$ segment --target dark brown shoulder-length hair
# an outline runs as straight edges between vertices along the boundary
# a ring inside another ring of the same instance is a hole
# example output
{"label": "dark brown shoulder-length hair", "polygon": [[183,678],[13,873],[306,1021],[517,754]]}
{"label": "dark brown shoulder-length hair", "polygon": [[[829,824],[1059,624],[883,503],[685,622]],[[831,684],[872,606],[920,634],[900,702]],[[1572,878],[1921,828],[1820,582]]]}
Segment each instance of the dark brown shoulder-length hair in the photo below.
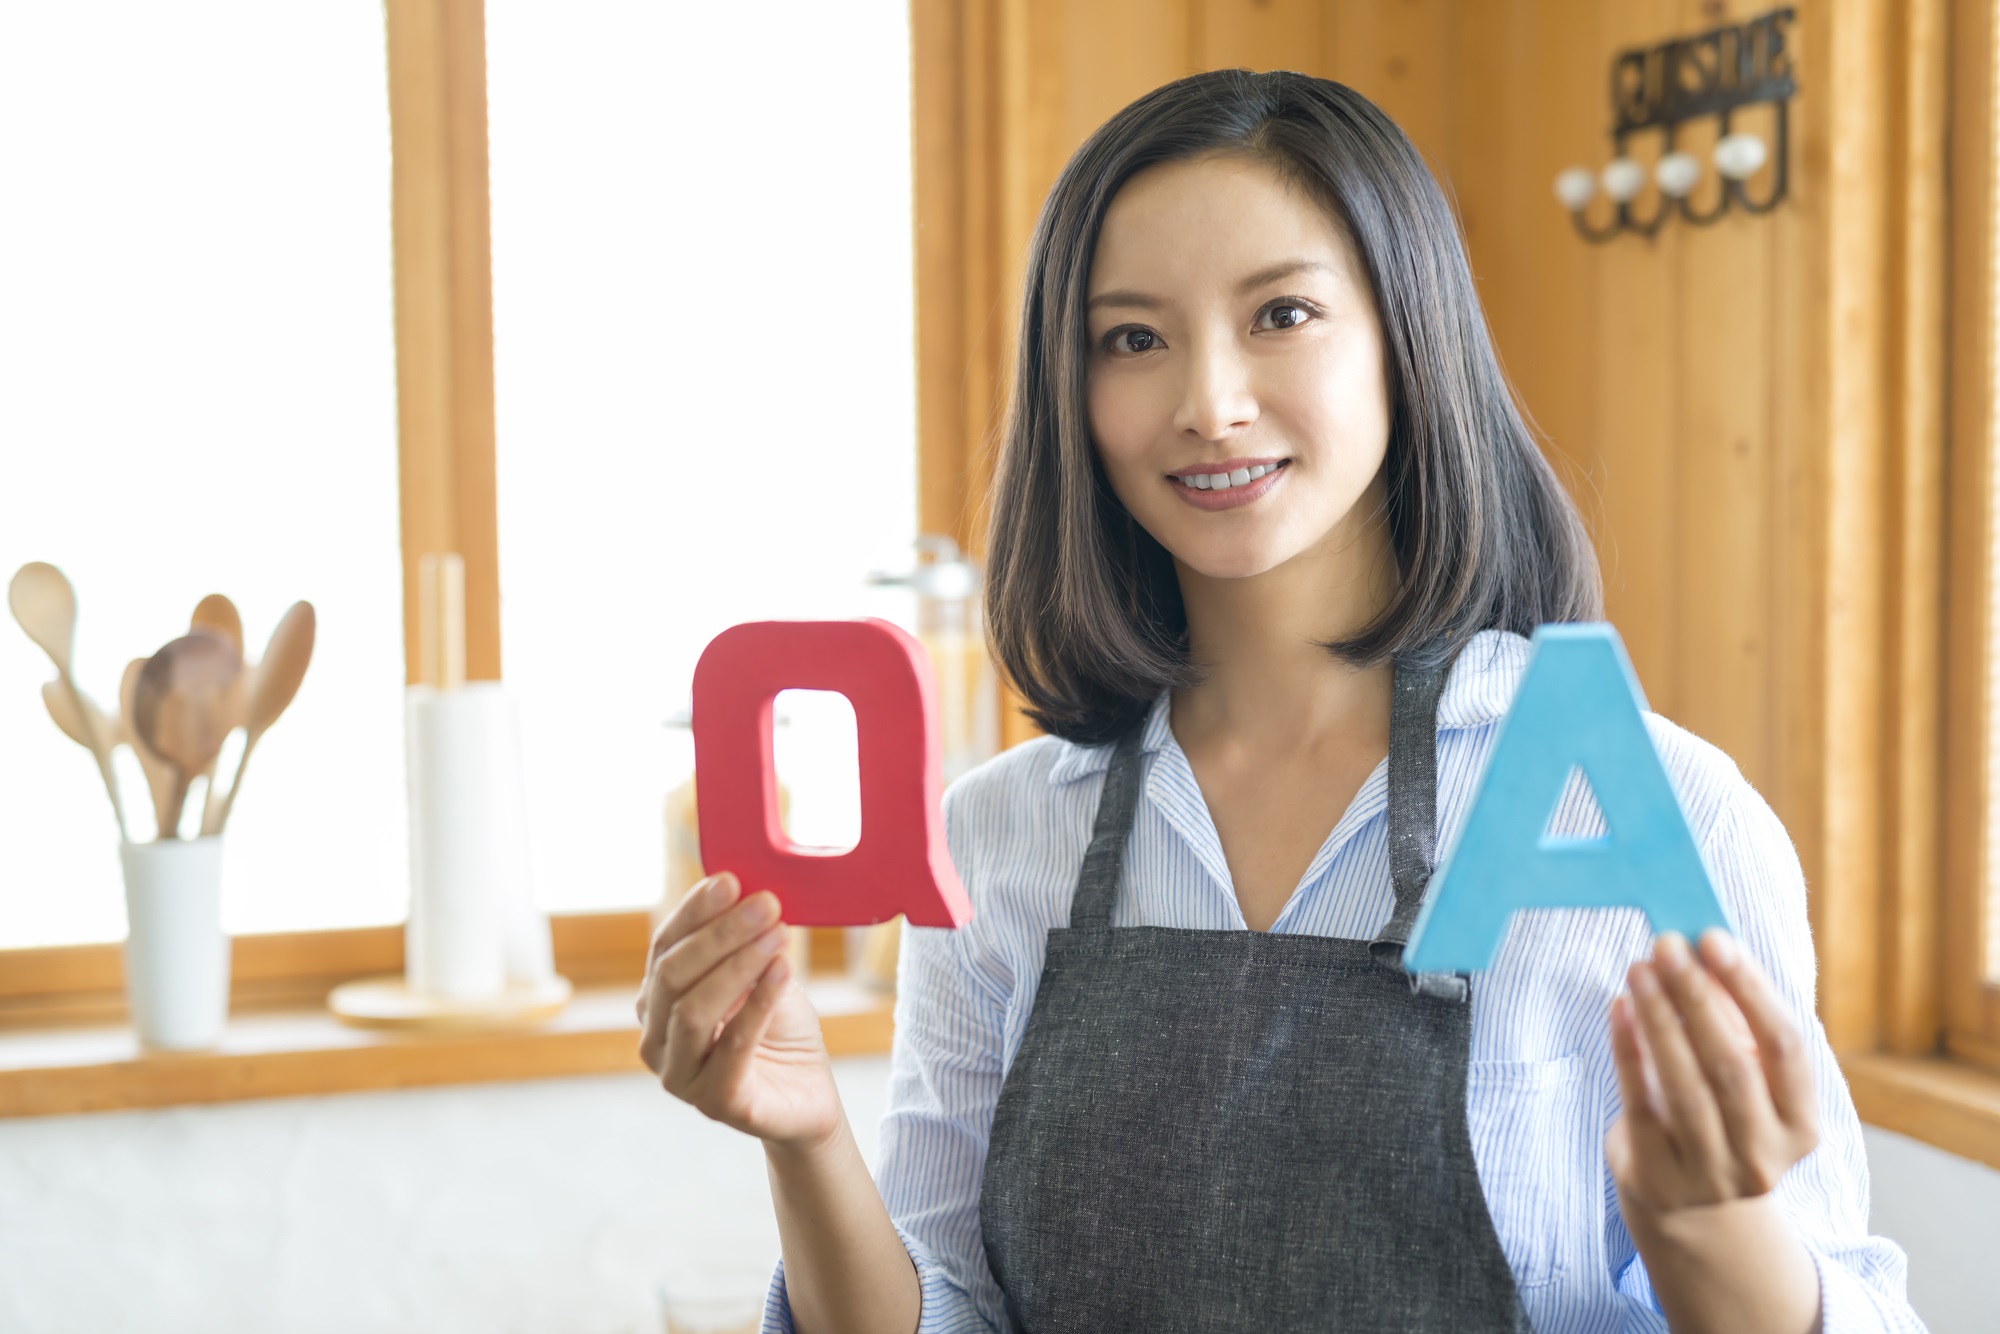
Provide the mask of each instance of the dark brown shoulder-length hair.
{"label": "dark brown shoulder-length hair", "polygon": [[1105,743],[1132,725],[1164,690],[1197,682],[1173,560],[1115,498],[1090,437],[1086,407],[1088,277],[1096,242],[1110,200],[1140,170],[1209,153],[1242,154],[1270,163],[1321,201],[1351,240],[1371,283],[1381,325],[1392,421],[1385,465],[1387,520],[1401,575],[1397,592],[1375,621],[1327,647],[1337,657],[1362,666],[1401,656],[1441,660],[1487,627],[1528,633],[1541,622],[1595,619],[1602,613],[1596,557],[1574,506],[1537,447],[1494,355],[1452,209],[1419,153],[1382,110],[1344,85],[1295,73],[1228,70],[1195,75],[1156,89],[1119,112],[1080,147],[1052,188],[1035,229],[1027,265],[1018,364],[991,509],[985,590],[993,651],[1042,729],[1081,744]]}

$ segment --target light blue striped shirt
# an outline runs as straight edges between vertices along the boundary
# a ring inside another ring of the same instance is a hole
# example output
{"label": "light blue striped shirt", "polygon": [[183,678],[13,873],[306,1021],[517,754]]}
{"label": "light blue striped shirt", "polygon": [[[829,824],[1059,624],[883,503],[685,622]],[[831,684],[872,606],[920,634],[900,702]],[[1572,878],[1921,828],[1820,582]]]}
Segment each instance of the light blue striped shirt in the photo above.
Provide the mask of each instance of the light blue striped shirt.
{"label": "light blue striped shirt", "polygon": [[[1026,1028],[1051,928],[1064,926],[1111,751],[1042,738],[1015,748],[958,780],[944,798],[950,850],[976,911],[962,930],[905,928],[889,1106],[881,1130],[878,1181],[922,1281],[921,1334],[1000,1331],[1009,1325],[981,1243],[978,1194],[995,1103]],[[1474,978],[1468,1122],[1483,1191],[1530,1318],[1539,1334],[1667,1328],[1623,1222],[1601,1144],[1621,1105],[1608,1036],[1608,1008],[1630,963],[1649,953],[1649,930],[1638,911],[1545,910],[1516,914],[1491,970]],[[1856,1113],[1814,1011],[1815,968],[1801,867],[1783,826],[1723,753],[1651,714],[1647,722],[1743,946],[1771,976],[1808,1038],[1820,1108],[1821,1144],[1778,1185],[1777,1194],[1817,1264],[1826,1334],[1923,1328],[1905,1299],[1906,1259],[1894,1243],[1867,1235],[1868,1175]],[[1165,696],[1146,722],[1144,791],[1127,849],[1113,925],[1246,930],[1213,821],[1171,727]],[[1378,765],[1324,841],[1272,930],[1370,939],[1391,912],[1385,763]],[[1438,812],[1444,837],[1459,825],[1527,658],[1526,639],[1493,631],[1477,636],[1452,669],[1438,708]],[[1551,832],[1585,838],[1603,833],[1601,815],[1576,777],[1552,820]],[[766,1308],[765,1331],[791,1330],[781,1271]]]}

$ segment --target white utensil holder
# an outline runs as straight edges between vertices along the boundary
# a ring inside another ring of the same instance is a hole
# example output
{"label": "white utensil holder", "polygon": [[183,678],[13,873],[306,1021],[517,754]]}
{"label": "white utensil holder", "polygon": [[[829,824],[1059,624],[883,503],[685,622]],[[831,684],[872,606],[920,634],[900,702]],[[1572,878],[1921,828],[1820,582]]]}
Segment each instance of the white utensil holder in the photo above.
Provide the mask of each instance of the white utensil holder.
{"label": "white utensil holder", "polygon": [[144,1047],[167,1050],[200,1050],[219,1043],[228,1016],[231,948],[221,923],[220,892],[222,837],[211,836],[197,839],[120,844],[129,925],[123,962],[131,1017]]}

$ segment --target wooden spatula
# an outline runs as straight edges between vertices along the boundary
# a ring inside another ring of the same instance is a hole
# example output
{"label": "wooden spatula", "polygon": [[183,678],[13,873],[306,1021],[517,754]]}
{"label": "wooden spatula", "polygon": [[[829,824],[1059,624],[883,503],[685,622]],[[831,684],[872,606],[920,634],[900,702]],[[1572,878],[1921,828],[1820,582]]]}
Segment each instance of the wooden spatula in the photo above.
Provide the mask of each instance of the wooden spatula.
{"label": "wooden spatula", "polygon": [[295,697],[310,661],[316,637],[316,615],[310,602],[295,602],[274,628],[263,659],[255,669],[245,708],[246,737],[244,751],[228,794],[210,819],[205,815],[202,834],[221,833],[233,808],[251,754],[262,735],[274,724]]}

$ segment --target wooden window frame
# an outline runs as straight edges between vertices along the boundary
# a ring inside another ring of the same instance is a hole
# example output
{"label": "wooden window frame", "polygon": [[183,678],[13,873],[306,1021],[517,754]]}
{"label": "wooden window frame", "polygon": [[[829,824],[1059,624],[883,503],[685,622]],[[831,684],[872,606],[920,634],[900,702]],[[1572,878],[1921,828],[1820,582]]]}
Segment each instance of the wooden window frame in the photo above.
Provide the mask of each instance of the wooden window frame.
{"label": "wooden window frame", "polygon": [[[484,0],[386,0],[385,19],[391,132],[393,268],[406,679],[415,682],[419,669],[418,558],[432,552],[457,552],[464,558],[467,679],[499,680],[501,669]],[[0,950],[0,1116],[638,1068],[626,1001],[606,1007],[606,991],[629,991],[640,975],[652,929],[648,911],[555,914],[551,922],[556,969],[577,986],[582,1014],[543,1033],[465,1036],[443,1044],[343,1036],[327,1023],[232,1052],[152,1057],[104,1046],[103,1029],[127,1019],[120,943]],[[321,1012],[328,992],[344,980],[403,971],[404,927],[396,925],[241,936],[232,941],[231,1016]],[[826,1016],[830,1048],[845,1054],[886,1050],[890,1017],[884,1000],[837,995]],[[814,972],[835,971],[843,954],[839,933],[814,933],[808,957]],[[38,1057],[54,1034],[97,1035],[54,1058]]]}
{"label": "wooden window frame", "polygon": [[[407,680],[418,673],[417,560],[427,552],[458,551],[465,559],[467,677],[499,680],[500,652],[484,14],[483,0],[387,0],[385,16],[391,130],[394,309],[399,440],[400,522]],[[238,937],[233,951],[232,1005],[271,1006],[318,1000],[343,979],[402,968],[402,927],[388,926]],[[108,944],[0,951],[0,1024],[8,1027],[123,1015],[121,945]],[[649,933],[645,911],[558,917],[555,926],[559,968],[580,983],[637,974]]]}
{"label": "wooden window frame", "polygon": [[1988,943],[1996,926],[1986,900],[2000,848],[1988,826],[1992,732],[1987,681],[1999,666],[1990,659],[1995,588],[1993,567],[1995,428],[1994,324],[2000,313],[1995,297],[1995,58],[1994,6],[1990,0],[1966,0],[1954,14],[1950,337],[1953,374],[1950,392],[1949,559],[1946,592],[1946,707],[1944,895],[1941,907],[1944,1046],[1956,1058],[2000,1072],[2000,984],[1984,975]]}
{"label": "wooden window frame", "polygon": [[[499,678],[499,619],[483,0],[386,0],[385,17],[391,135],[393,286],[405,654],[409,682],[418,672],[417,559],[427,552],[458,551],[465,559],[467,677]],[[402,968],[400,925],[237,937],[233,949],[231,1005],[281,1005],[324,994],[343,979]],[[123,1015],[121,945],[94,944],[0,951],[0,1029]],[[615,953],[637,937],[643,959],[646,913],[632,912],[573,918],[557,929],[565,966],[595,981],[609,964],[595,952],[616,941]]]}

